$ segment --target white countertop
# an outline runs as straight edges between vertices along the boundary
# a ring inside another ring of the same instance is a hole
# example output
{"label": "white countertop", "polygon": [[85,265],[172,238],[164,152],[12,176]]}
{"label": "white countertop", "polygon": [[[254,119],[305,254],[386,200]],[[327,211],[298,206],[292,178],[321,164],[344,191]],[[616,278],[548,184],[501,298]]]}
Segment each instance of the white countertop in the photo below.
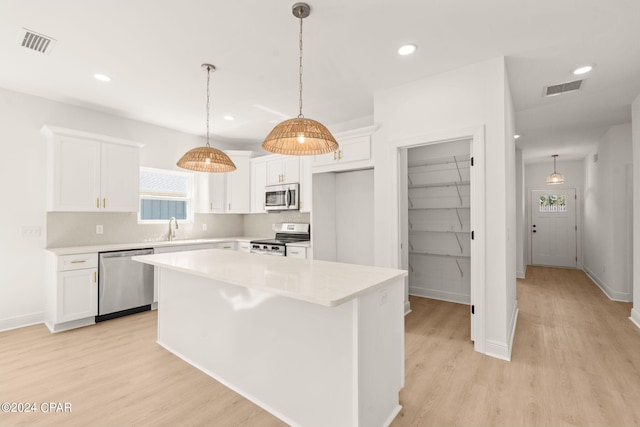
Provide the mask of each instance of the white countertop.
{"label": "white countertop", "polygon": [[271,237],[248,237],[243,237],[206,238],[196,239],[190,239],[167,241],[155,241],[127,243],[107,244],[84,246],[52,248],[45,249],[57,255],[65,255],[89,253],[123,250],[161,247],[170,246],[196,245],[201,244],[230,242],[232,241],[243,242],[248,242],[252,240],[259,240]]}
{"label": "white countertop", "polygon": [[408,274],[405,270],[401,270],[315,260],[311,260],[246,253],[216,249],[209,249],[185,252],[148,255],[132,257],[134,260],[219,281],[288,297],[330,307],[338,305],[381,287]]}

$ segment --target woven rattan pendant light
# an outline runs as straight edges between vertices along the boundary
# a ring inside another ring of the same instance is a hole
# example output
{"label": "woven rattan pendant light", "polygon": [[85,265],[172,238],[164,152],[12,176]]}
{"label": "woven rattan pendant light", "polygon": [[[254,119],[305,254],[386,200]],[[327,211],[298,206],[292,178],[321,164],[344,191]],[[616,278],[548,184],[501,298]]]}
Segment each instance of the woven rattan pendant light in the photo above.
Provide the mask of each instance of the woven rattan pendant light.
{"label": "woven rattan pendant light", "polygon": [[267,151],[279,154],[301,156],[323,154],[338,150],[338,144],[330,132],[322,123],[304,117],[302,113],[302,49],[303,45],[302,38],[302,22],[310,13],[310,6],[305,3],[295,3],[292,8],[293,15],[298,18],[300,23],[299,42],[299,113],[298,117],[281,122],[267,135],[261,147]]}
{"label": "woven rattan pendant light", "polygon": [[547,185],[552,185],[561,184],[565,182],[564,176],[556,171],[556,159],[559,155],[555,154],[553,155],[552,155],[554,162],[554,169],[553,173],[548,176],[546,181]]}
{"label": "woven rattan pendant light", "polygon": [[206,146],[192,149],[183,155],[177,163],[177,166],[186,169],[201,172],[230,172],[236,170],[236,166],[227,154],[218,149],[214,148],[210,146],[209,118],[210,104],[210,73],[215,70],[215,66],[208,64],[202,64],[202,66],[207,72],[207,92],[206,115]]}

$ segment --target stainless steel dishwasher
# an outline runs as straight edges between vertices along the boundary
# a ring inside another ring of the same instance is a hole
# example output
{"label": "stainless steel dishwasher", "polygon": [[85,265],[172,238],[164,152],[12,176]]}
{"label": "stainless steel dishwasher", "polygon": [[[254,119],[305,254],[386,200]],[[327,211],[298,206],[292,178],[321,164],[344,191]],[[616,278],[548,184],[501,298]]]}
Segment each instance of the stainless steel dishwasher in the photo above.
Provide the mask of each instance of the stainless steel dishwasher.
{"label": "stainless steel dishwasher", "polygon": [[153,266],[131,260],[133,256],[153,254],[153,249],[139,249],[133,250],[106,252],[99,253],[98,292],[98,316],[94,319],[97,322],[143,311],[150,310],[153,301],[154,283],[154,270]]}

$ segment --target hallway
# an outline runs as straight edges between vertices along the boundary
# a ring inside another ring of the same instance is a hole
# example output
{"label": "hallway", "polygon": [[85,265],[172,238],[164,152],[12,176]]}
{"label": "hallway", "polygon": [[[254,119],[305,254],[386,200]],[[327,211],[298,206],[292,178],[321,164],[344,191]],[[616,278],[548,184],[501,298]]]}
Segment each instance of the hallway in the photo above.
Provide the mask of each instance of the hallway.
{"label": "hallway", "polygon": [[528,266],[526,279],[517,281],[519,315],[511,363],[476,354],[469,339],[469,306],[413,297],[411,303],[413,311],[406,319],[406,384],[401,394],[403,410],[392,426],[458,425],[491,426],[627,426],[640,425],[640,332],[628,318],[632,304],[610,301],[594,283],[580,270]]}

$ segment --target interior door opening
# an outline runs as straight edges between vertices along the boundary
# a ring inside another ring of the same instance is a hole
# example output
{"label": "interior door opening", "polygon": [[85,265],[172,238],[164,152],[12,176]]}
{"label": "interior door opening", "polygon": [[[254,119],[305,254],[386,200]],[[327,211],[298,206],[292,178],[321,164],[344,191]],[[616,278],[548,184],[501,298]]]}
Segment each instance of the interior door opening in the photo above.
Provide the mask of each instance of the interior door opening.
{"label": "interior door opening", "polygon": [[[472,273],[472,222],[473,209],[472,202],[472,139],[465,139],[427,144],[402,149],[400,154],[401,188],[401,229],[403,245],[403,267],[409,270],[408,285],[410,295],[469,305],[473,310]],[[474,320],[471,314],[471,339],[474,340]]]}

